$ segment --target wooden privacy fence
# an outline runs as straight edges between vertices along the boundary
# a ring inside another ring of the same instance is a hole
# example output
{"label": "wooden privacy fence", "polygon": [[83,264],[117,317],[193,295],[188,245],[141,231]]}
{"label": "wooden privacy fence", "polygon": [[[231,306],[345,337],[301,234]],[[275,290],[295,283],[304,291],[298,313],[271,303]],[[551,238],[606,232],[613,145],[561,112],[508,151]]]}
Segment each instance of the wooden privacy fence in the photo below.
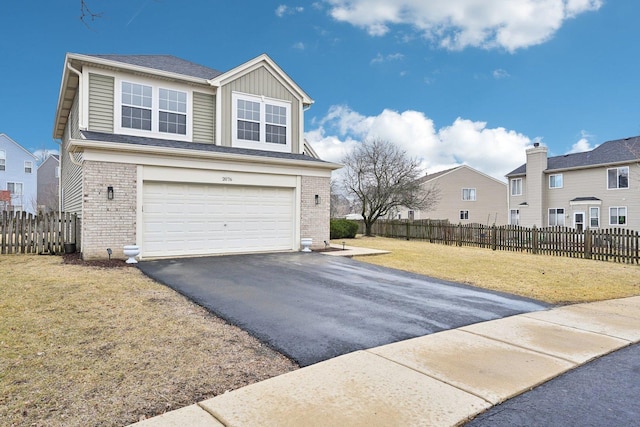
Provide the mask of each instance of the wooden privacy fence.
{"label": "wooden privacy fence", "polygon": [[34,253],[63,253],[65,244],[76,244],[76,232],[77,218],[75,214],[63,213],[55,213],[34,215],[20,212],[3,211],[0,220],[0,254],[6,254],[19,253],[23,254]]}
{"label": "wooden privacy fence", "polygon": [[[497,250],[519,251],[528,253],[591,259],[633,264],[640,264],[640,235],[637,231],[620,228],[615,228],[579,231],[568,227],[528,228],[510,225],[506,226],[488,226],[480,224],[452,224],[446,221],[420,220],[416,221],[404,220],[379,220],[373,225],[372,233],[379,236],[420,240],[443,244],[463,246],[472,246]],[[360,220],[360,233],[365,229]]]}

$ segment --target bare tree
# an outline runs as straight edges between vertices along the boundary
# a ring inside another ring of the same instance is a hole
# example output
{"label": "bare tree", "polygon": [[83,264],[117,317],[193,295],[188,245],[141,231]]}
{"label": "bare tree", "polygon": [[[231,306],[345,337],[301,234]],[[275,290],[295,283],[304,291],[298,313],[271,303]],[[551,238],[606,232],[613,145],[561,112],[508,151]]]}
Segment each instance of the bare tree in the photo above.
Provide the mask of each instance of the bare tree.
{"label": "bare tree", "polygon": [[97,18],[101,17],[103,13],[96,13],[91,10],[88,6],[86,1],[84,0],[80,0],[80,9],[81,13],[79,18],[85,25],[85,26],[89,27],[88,20],[93,21]]}
{"label": "bare tree", "polygon": [[417,180],[422,174],[417,159],[408,157],[406,153],[389,141],[378,139],[365,140],[341,160],[345,167],[344,174],[344,184],[345,190],[356,198],[359,205],[365,226],[365,234],[370,237],[373,224],[380,218],[385,216],[391,211],[400,207],[405,207],[409,209],[426,210],[435,206],[439,200],[439,190],[435,188],[423,189]]}

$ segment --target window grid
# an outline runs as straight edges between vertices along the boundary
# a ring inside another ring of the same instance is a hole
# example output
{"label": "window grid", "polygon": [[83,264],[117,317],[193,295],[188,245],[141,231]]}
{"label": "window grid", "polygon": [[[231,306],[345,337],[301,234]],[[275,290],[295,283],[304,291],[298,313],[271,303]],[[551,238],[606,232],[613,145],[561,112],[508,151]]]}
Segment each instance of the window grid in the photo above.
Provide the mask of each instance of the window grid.
{"label": "window grid", "polygon": [[33,167],[33,162],[29,161],[25,161],[24,164],[24,172],[31,175]]}
{"label": "window grid", "polygon": [[627,225],[627,216],[626,207],[610,207],[610,216],[609,221],[610,225]]}
{"label": "window grid", "polygon": [[522,195],[522,178],[511,179],[511,195],[513,196],[517,196]]}
{"label": "window grid", "polygon": [[590,222],[590,228],[599,228],[599,208],[595,207],[591,207],[589,210]]}
{"label": "window grid", "polygon": [[550,208],[549,211],[548,225],[551,226],[563,226],[565,225],[565,221],[564,208]]}
{"label": "window grid", "polygon": [[[234,113],[235,117],[234,124],[234,138],[237,143],[247,142],[256,143],[268,143],[285,147],[290,143],[291,136],[289,127],[290,113],[290,107],[284,103],[274,100],[273,101],[253,95],[234,93]],[[284,152],[287,148],[275,150]]]}
{"label": "window grid", "polygon": [[160,88],[159,91],[159,115],[158,128],[159,132],[186,135],[187,131],[186,119],[187,105],[187,94],[184,92]]}
{"label": "window grid", "polygon": [[610,189],[621,189],[628,188],[629,184],[628,180],[629,176],[629,167],[625,166],[625,167],[612,168],[607,170],[607,175],[608,179],[607,188]]}
{"label": "window grid", "polygon": [[463,188],[462,191],[462,200],[465,201],[475,201],[476,199],[476,189],[474,188]]}

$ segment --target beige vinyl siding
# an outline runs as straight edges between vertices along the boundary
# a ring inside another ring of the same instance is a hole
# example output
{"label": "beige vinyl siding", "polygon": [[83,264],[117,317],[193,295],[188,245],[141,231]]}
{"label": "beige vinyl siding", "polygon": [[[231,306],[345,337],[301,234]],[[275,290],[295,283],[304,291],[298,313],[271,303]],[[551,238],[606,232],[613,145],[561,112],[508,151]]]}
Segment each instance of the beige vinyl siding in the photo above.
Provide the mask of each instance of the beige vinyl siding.
{"label": "beige vinyl siding", "polygon": [[298,99],[292,94],[290,90],[277,79],[264,65],[223,86],[222,91],[223,100],[222,104],[221,119],[225,125],[222,129],[222,140],[220,145],[231,146],[232,118],[232,92],[237,92],[256,95],[262,95],[267,97],[291,102],[291,126],[292,152],[296,153],[300,152],[300,143],[299,139],[300,123],[300,107]]}
{"label": "beige vinyl siding", "polygon": [[193,92],[193,142],[211,143],[215,143],[215,96],[213,95],[196,92]]}
{"label": "beige vinyl siding", "polygon": [[[573,228],[574,212],[584,212],[588,223],[589,207],[600,207],[600,228],[619,227],[609,225],[609,207],[627,207],[627,224],[625,228],[640,230],[640,178],[640,165],[632,163],[618,166],[629,166],[629,187],[625,189],[607,189],[607,166],[578,170],[559,172],[551,172],[545,175],[544,191],[546,195],[545,200],[545,208],[543,212],[544,222],[543,227],[548,225],[548,208],[565,208],[565,225]],[[563,174],[563,188],[549,189],[548,184],[549,174],[559,174]],[[572,205],[570,201],[578,197],[595,197],[601,200],[600,204],[593,202],[581,203]]]}
{"label": "beige vinyl siding", "polygon": [[113,133],[114,129],[114,77],[90,73],[89,76],[89,115],[88,126],[89,130],[102,132]]}
{"label": "beige vinyl siding", "polygon": [[[434,208],[428,211],[416,211],[413,219],[446,219],[455,224],[479,223],[486,225],[506,225],[508,221],[507,196],[507,185],[468,167],[461,167],[423,184],[424,189],[434,186],[440,190],[440,201]],[[463,200],[462,189],[475,189],[476,201]],[[460,211],[468,211],[468,220],[460,220]],[[407,219],[408,215],[406,208],[401,213],[403,219]]]}
{"label": "beige vinyl siding", "polygon": [[[61,187],[63,190],[63,196],[62,207],[65,212],[75,213],[81,216],[82,204],[82,171],[81,167],[71,162],[68,151],[69,139],[75,139],[79,137],[78,118],[78,95],[76,94],[71,110],[69,119],[63,137],[60,157],[61,175]],[[81,161],[81,156],[77,154],[73,154],[75,161]]]}

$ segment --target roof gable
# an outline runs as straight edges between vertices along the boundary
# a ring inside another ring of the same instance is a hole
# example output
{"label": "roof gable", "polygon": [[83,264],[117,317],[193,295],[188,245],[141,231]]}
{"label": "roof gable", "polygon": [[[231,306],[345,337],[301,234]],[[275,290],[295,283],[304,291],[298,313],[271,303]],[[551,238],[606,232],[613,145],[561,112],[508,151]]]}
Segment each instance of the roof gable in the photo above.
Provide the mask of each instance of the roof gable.
{"label": "roof gable", "polygon": [[467,165],[464,164],[459,166],[428,175],[418,179],[418,182],[422,184],[437,179],[439,179],[447,175],[454,173],[463,169],[469,170],[470,171],[485,178],[492,180],[503,185],[506,185],[505,182],[499,180]]}
{"label": "roof gable", "polygon": [[[34,160],[37,160],[37,158],[34,154],[29,151],[24,147],[4,133],[0,133],[0,141],[5,141],[5,143],[10,143],[16,146],[16,147],[27,155]],[[1,148],[4,144],[0,144]]]}

